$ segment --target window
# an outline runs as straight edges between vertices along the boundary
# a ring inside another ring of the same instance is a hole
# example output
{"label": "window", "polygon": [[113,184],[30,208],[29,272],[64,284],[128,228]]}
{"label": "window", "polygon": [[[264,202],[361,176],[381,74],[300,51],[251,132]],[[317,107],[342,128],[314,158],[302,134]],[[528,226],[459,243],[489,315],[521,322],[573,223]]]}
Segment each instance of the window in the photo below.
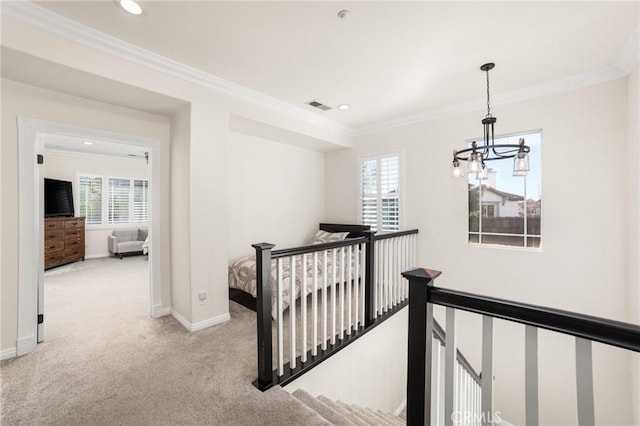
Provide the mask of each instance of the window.
{"label": "window", "polygon": [[146,224],[149,220],[149,185],[147,180],[115,177],[99,176],[81,174],[77,176],[78,186],[78,203],[80,215],[86,217],[86,225],[119,225]]}
{"label": "window", "polygon": [[80,176],[79,181],[79,198],[80,216],[86,217],[86,224],[89,225],[102,223],[102,177],[96,176]]}
{"label": "window", "polygon": [[384,231],[396,231],[400,229],[400,158],[398,154],[368,158],[360,161],[360,216],[362,224],[371,226],[371,230]]}
{"label": "window", "polygon": [[129,223],[129,213],[130,205],[129,201],[130,193],[130,180],[110,178],[108,180],[108,224],[124,224]]}
{"label": "window", "polygon": [[487,162],[489,171],[487,180],[478,180],[476,174],[469,174],[468,179],[469,232],[468,239],[469,243],[535,248],[541,247],[541,209],[542,205],[541,184],[541,131],[495,138],[495,144],[517,144],[519,138],[523,137],[532,150],[529,154],[530,170],[526,176],[513,176],[513,160],[502,160]]}

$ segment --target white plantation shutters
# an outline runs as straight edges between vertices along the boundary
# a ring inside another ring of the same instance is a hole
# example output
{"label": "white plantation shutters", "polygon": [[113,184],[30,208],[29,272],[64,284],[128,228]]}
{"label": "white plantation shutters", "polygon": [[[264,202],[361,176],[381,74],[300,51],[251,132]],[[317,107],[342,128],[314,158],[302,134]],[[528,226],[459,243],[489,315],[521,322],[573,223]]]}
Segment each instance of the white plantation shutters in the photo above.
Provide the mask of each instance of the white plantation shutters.
{"label": "white plantation shutters", "polygon": [[400,155],[389,155],[366,159],[360,161],[360,212],[362,224],[371,226],[371,230],[384,231],[397,231],[400,227]]}
{"label": "white plantation shutters", "polygon": [[148,183],[148,181],[144,180],[134,180],[133,207],[133,223],[148,223],[149,217]]}
{"label": "white plantation shutters", "polygon": [[80,176],[79,181],[79,196],[80,216],[86,217],[86,224],[102,224],[102,177],[96,176]]}
{"label": "white plantation shutters", "polygon": [[129,179],[108,178],[108,224],[124,224],[129,223],[129,202],[131,182]]}

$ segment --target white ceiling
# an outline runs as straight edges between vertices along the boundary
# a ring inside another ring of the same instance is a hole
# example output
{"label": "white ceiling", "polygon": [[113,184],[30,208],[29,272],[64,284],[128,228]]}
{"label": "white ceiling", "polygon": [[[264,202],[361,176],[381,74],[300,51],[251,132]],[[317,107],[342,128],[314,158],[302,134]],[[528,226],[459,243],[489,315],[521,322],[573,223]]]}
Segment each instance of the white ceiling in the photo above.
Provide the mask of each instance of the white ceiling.
{"label": "white ceiling", "polygon": [[[485,96],[485,77],[477,68],[489,60],[498,64],[491,74],[492,96],[607,69],[613,66],[639,25],[639,2],[356,2],[279,2],[151,1],[141,2],[145,13],[139,17],[126,14],[110,0],[97,1],[37,2],[43,7],[125,41],[249,88],[312,111],[324,117],[356,128],[481,99]],[[312,98],[335,108],[340,103],[351,104],[350,110],[317,111],[303,104]],[[352,14],[348,20],[338,20],[337,12],[348,8]]]}
{"label": "white ceiling", "polygon": [[61,152],[73,154],[81,154],[94,156],[109,157],[121,160],[127,160],[145,162],[145,152],[149,150],[144,147],[127,145],[123,144],[80,138],[64,135],[44,134],[45,151]]}

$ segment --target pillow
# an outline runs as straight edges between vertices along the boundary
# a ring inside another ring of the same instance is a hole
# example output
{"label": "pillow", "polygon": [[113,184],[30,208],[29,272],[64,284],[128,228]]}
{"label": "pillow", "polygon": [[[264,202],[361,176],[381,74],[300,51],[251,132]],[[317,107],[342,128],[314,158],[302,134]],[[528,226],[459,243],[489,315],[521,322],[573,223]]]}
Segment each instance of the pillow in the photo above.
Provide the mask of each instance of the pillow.
{"label": "pillow", "polygon": [[319,230],[308,244],[310,245],[327,243],[332,242],[340,241],[344,240],[348,236],[349,232],[332,233],[321,230]]}

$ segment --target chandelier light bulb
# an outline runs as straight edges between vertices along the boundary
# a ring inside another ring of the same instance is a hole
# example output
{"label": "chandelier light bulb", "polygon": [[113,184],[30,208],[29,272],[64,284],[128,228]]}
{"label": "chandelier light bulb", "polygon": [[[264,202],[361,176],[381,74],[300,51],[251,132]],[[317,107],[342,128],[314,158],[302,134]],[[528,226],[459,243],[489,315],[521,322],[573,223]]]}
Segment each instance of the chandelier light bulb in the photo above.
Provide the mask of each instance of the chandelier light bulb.
{"label": "chandelier light bulb", "polygon": [[525,172],[529,171],[530,167],[529,166],[529,155],[523,152],[520,152],[515,156],[513,169],[514,173],[517,172]]}
{"label": "chandelier light bulb", "polygon": [[481,170],[481,165],[479,160],[478,159],[478,154],[476,153],[472,153],[469,159],[469,164],[468,169],[470,173],[476,173]]}
{"label": "chandelier light bulb", "polygon": [[464,174],[460,166],[459,161],[455,160],[454,162],[453,160],[452,166],[451,177],[456,178],[462,177]]}

